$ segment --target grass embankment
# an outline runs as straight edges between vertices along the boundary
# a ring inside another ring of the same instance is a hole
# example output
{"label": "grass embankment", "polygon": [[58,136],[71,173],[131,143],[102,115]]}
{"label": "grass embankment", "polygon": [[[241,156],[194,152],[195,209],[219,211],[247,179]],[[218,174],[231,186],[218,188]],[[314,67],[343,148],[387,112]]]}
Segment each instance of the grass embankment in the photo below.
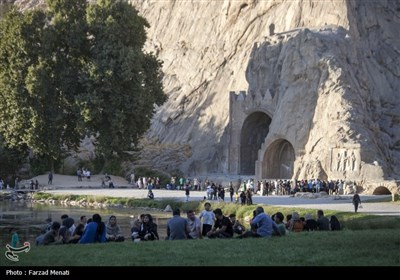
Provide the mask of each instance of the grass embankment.
{"label": "grass embankment", "polygon": [[[325,216],[336,215],[342,223],[344,230],[336,232],[306,232],[268,239],[243,239],[209,240],[161,241],[133,243],[129,240],[122,243],[92,244],[88,245],[33,246],[29,252],[19,254],[20,260],[16,262],[11,262],[4,258],[4,247],[0,251],[2,257],[1,266],[156,266],[316,266],[400,266],[400,218],[391,216],[375,216],[326,210]],[[170,200],[120,199],[114,203],[128,205],[134,207],[153,207],[162,208],[169,204],[173,207],[179,207],[183,210],[194,209],[198,211],[203,209],[203,202],[194,202],[186,203]],[[243,220],[251,215],[256,206],[244,206],[228,203],[212,203],[212,209],[221,208],[226,215],[234,213]],[[302,216],[307,213],[312,213],[315,217],[316,210],[305,209],[264,206],[265,211],[270,214],[280,211],[285,215],[295,210]],[[100,199],[104,202],[115,198],[99,198],[91,197],[90,199]],[[76,196],[77,200],[90,198],[82,196]],[[65,195],[59,200],[67,199]],[[70,200],[74,196],[68,196]]]}

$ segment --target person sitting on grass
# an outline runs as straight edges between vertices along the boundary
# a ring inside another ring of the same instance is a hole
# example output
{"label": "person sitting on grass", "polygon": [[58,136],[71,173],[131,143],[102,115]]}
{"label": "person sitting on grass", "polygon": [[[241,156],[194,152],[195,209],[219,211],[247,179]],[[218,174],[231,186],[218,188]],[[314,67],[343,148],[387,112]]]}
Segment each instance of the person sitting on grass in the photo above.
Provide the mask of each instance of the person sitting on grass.
{"label": "person sitting on grass", "polygon": [[233,228],[233,232],[240,235],[241,234],[246,230],[245,226],[242,225],[239,220],[236,219],[236,215],[235,214],[231,214],[230,213],[229,218],[232,224]]}
{"label": "person sitting on grass", "polygon": [[159,236],[157,230],[157,224],[154,223],[153,220],[152,216],[149,214],[145,214],[143,217],[143,221],[140,227],[140,230],[138,234],[141,241],[148,241],[159,240]]}
{"label": "person sitting on grass", "polygon": [[131,230],[131,235],[132,241],[136,242],[140,241],[140,237],[139,234],[143,221],[145,214],[142,214],[133,222]]}
{"label": "person sitting on grass", "polygon": [[47,231],[46,228],[42,228],[39,236],[36,237],[35,242],[36,246],[38,246],[42,244],[44,237]]}
{"label": "person sitting on grass", "polygon": [[314,218],[313,220],[312,214],[306,214],[305,216],[304,231],[314,231],[318,230],[318,225],[316,220]]}
{"label": "person sitting on grass", "polygon": [[55,222],[52,223],[51,230],[47,232],[43,238],[41,245],[56,245],[63,244],[63,242],[62,238],[59,234],[60,227],[61,227],[60,223],[55,221]]}
{"label": "person sitting on grass", "polygon": [[68,229],[71,235],[72,235],[76,228],[75,224],[74,219],[73,219],[66,214],[63,214],[61,217],[62,223],[60,224],[64,225],[68,225]]}
{"label": "person sitting on grass", "polygon": [[97,242],[104,243],[106,242],[106,228],[104,222],[102,222],[101,216],[98,214],[94,214],[91,222],[87,224],[86,228],[83,235],[79,241],[80,244],[95,243]]}
{"label": "person sitting on grass", "polygon": [[334,231],[341,230],[341,226],[339,221],[338,218],[334,215],[332,215],[330,219],[330,227],[331,231]]}
{"label": "person sitting on grass", "polygon": [[63,243],[69,243],[70,240],[72,236],[70,229],[74,224],[74,220],[72,218],[68,218],[68,217],[63,219],[62,224],[60,228],[59,233],[60,237],[62,237]]}
{"label": "person sitting on grass", "polygon": [[117,219],[116,216],[112,215],[111,217],[110,215],[109,221],[106,226],[106,240],[109,241],[121,242],[125,240],[125,239],[121,232],[121,229],[117,223]]}
{"label": "person sitting on grass", "polygon": [[214,212],[216,219],[215,223],[211,231],[208,232],[207,235],[210,238],[232,238],[233,236],[233,227],[228,217],[225,217],[222,213],[222,209],[218,208],[214,210]]}
{"label": "person sitting on grass", "polygon": [[328,218],[324,216],[324,214],[323,210],[318,210],[317,213],[317,218],[318,216],[317,223],[319,232],[320,231],[329,231],[329,220]]}
{"label": "person sitting on grass", "polygon": [[176,208],[178,209],[173,209],[173,216],[167,223],[167,235],[166,240],[178,240],[187,239],[187,233],[188,235],[187,228],[187,220],[180,216],[180,209]]}
{"label": "person sitting on grass", "polygon": [[187,235],[188,239],[200,239],[202,238],[201,231],[201,222],[199,218],[195,216],[195,212],[193,210],[189,210],[188,212],[187,210],[187,230],[188,234]]}
{"label": "person sitting on grass", "polygon": [[71,237],[69,241],[69,243],[74,243],[74,244],[78,243],[80,239],[83,235],[85,228],[85,224],[81,223],[79,223]]}
{"label": "person sitting on grass", "polygon": [[264,209],[261,207],[257,207],[255,211],[255,216],[252,220],[251,222],[251,226],[252,230],[246,232],[238,237],[239,238],[254,237],[258,238],[259,237],[271,237],[274,231],[276,234],[280,236],[281,234],[276,224],[271,218],[270,216],[264,213]]}
{"label": "person sitting on grass", "polygon": [[292,217],[288,222],[288,223],[287,227],[290,232],[302,232],[304,228],[304,223],[301,219],[297,211],[292,213]]}
{"label": "person sitting on grass", "polygon": [[[273,231],[273,236],[283,236],[286,235],[286,227],[284,223],[283,224],[284,216],[281,212],[277,212],[274,216],[274,220],[277,226],[278,230],[278,232]],[[279,234],[280,232],[280,235]]]}

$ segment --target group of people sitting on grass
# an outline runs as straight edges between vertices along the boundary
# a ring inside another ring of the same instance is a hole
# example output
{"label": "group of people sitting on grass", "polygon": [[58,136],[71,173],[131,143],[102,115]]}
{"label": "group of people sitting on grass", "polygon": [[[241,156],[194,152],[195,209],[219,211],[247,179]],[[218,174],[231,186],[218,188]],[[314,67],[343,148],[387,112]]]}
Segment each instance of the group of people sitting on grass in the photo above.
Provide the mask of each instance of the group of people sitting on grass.
{"label": "group of people sitting on grass", "polygon": [[76,227],[73,218],[63,215],[61,217],[62,223],[56,221],[52,222],[51,219],[47,219],[48,225],[43,229],[41,233],[36,239],[36,245],[54,245],[63,244],[80,243],[80,244],[101,242],[100,243],[111,241],[120,242],[125,240],[120,227],[117,223],[117,219],[115,215],[110,216],[109,220],[106,225],[99,214],[94,214],[91,219],[87,219],[86,216],[81,216],[79,224]]}
{"label": "group of people sitting on grass", "polygon": [[197,218],[192,211],[188,211],[188,215],[187,219],[181,218],[179,209],[174,210],[173,214],[173,218],[168,221],[167,228],[167,240],[184,239],[217,238],[231,238],[236,236],[237,238],[282,236],[289,232],[311,231],[318,230],[340,230],[340,224],[335,215],[331,216],[330,220],[325,216],[322,210],[317,211],[317,220],[312,219],[312,215],[307,213],[306,218],[301,218],[297,212],[287,216],[287,222],[284,224],[284,216],[280,211],[270,216],[264,212],[264,208],[259,206],[254,210],[252,219],[250,221],[250,228],[247,230],[236,218],[235,213],[226,217],[219,208],[211,212],[211,204],[206,202],[204,206],[205,208]]}
{"label": "group of people sitting on grass", "polygon": [[[167,221],[167,233],[166,240],[189,239],[216,238],[228,238],[237,237],[237,238],[283,236],[289,232],[341,230],[341,226],[336,216],[332,215],[329,219],[325,217],[322,210],[317,210],[317,220],[313,219],[312,214],[307,214],[301,218],[297,211],[286,217],[286,224],[284,221],[284,216],[280,211],[270,216],[264,212],[264,207],[258,206],[253,212],[253,216],[250,220],[248,229],[236,218],[235,214],[230,214],[229,217],[225,216],[219,208],[212,211],[210,202],[206,202],[203,210],[197,218],[194,211],[188,210],[186,218],[181,217],[180,209],[174,209],[172,218]],[[84,244],[88,243],[105,242],[121,242],[125,240],[120,227],[117,223],[117,219],[115,215],[110,216],[106,225],[99,214],[94,214],[91,219],[87,219],[86,216],[81,216],[79,224],[75,226],[74,220],[66,215],[61,216],[62,223],[48,221],[49,223],[46,228],[36,240],[36,245],[42,245],[76,243]],[[157,225],[150,214],[141,214],[139,218],[132,223],[131,232],[131,238],[133,242],[144,241],[151,241],[160,239],[157,229]]]}
{"label": "group of people sitting on grass", "polygon": [[280,211],[270,216],[265,213],[263,207],[257,207],[253,212],[253,216],[250,222],[250,229],[246,231],[246,227],[241,224],[236,218],[235,214],[231,214],[228,218],[223,215],[221,209],[216,209],[211,212],[211,204],[207,202],[204,204],[205,209],[201,212],[200,216],[203,220],[202,236],[213,238],[217,237],[222,238],[232,237],[236,234],[238,238],[253,237],[261,237],[282,236],[289,232],[311,231],[318,230],[340,230],[340,223],[336,216],[332,215],[329,220],[321,209],[317,211],[317,220],[314,220],[311,214],[305,215],[305,218],[299,216],[298,212],[294,212],[286,217],[286,224],[284,221],[284,216]]}
{"label": "group of people sitting on grass", "polygon": [[313,219],[312,214],[307,214],[302,218],[297,212],[293,212],[291,215],[287,215],[286,229],[291,232],[312,231],[330,231],[328,230],[335,231],[340,230],[341,226],[338,218],[334,215],[331,216],[330,219],[324,216],[323,210],[317,210],[317,220]]}

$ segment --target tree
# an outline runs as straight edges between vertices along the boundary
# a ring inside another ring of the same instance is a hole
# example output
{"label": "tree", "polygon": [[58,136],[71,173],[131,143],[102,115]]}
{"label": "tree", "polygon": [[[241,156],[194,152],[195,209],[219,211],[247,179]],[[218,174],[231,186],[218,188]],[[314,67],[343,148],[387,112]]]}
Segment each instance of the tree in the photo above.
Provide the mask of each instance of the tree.
{"label": "tree", "polygon": [[0,131],[4,136],[7,143],[10,147],[28,146],[35,154],[46,155],[50,161],[52,171],[54,161],[62,156],[69,149],[77,148],[82,135],[79,124],[79,112],[76,108],[75,96],[80,88],[79,78],[81,54],[85,49],[81,48],[86,38],[86,32],[83,28],[86,2],[82,0],[72,1],[79,7],[73,11],[72,16],[67,14],[67,9],[68,1],[49,0],[49,12],[33,11],[24,14],[14,11],[7,15],[0,25],[1,34],[0,53],[0,96],[7,101],[0,106],[0,115],[3,121],[0,126]]}
{"label": "tree", "polygon": [[150,126],[150,120],[154,113],[154,104],[160,105],[165,102],[166,97],[162,90],[161,77],[161,62],[151,54],[146,54],[142,52],[146,39],[146,33],[144,27],[150,27],[144,18],[139,16],[137,11],[127,3],[122,1],[102,0],[99,4],[90,6],[88,10],[88,20],[91,50],[89,63],[87,69],[86,85],[90,94],[86,95],[81,98],[86,125],[98,140],[96,149],[101,150],[104,155],[109,156],[114,152],[118,153],[130,149],[131,145],[137,143],[138,139]]}
{"label": "tree", "polygon": [[25,16],[15,11],[11,11],[0,23],[0,99],[4,102],[0,102],[0,114],[1,118],[0,129],[9,147],[15,147],[22,146],[25,144],[29,146],[30,141],[35,135],[30,135],[26,132],[31,128],[31,121],[36,120],[33,108],[37,103],[34,97],[30,95],[26,83],[26,78],[29,72],[29,68],[33,66],[37,62],[40,51],[37,46],[41,43],[39,42],[35,43],[40,35],[40,30],[44,23],[44,14],[36,13],[27,13]]}
{"label": "tree", "polygon": [[162,89],[161,76],[161,62],[151,54],[144,53],[143,48],[146,38],[145,28],[148,24],[133,7],[122,1],[103,0],[88,6],[86,0],[48,0],[48,11],[32,11],[24,14],[13,10],[0,22],[0,98],[5,102],[0,102],[0,131],[9,147],[26,146],[37,154],[47,156],[51,162],[62,157],[65,152],[78,147],[81,139],[88,134],[96,137],[98,152],[108,155],[129,149],[148,128],[154,112],[154,104],[160,105],[167,99]]}

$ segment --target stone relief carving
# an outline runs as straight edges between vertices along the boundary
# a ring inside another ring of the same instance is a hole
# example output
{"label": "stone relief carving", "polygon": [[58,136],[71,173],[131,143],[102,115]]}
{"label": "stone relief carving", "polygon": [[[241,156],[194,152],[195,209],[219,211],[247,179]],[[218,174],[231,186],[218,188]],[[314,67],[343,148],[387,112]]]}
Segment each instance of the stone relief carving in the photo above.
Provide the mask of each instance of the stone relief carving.
{"label": "stone relief carving", "polygon": [[331,171],[336,172],[345,172],[343,171],[352,172],[358,172],[359,170],[360,161],[359,159],[360,157],[359,150],[355,149],[348,149],[334,148],[336,149],[332,149],[331,166]]}

